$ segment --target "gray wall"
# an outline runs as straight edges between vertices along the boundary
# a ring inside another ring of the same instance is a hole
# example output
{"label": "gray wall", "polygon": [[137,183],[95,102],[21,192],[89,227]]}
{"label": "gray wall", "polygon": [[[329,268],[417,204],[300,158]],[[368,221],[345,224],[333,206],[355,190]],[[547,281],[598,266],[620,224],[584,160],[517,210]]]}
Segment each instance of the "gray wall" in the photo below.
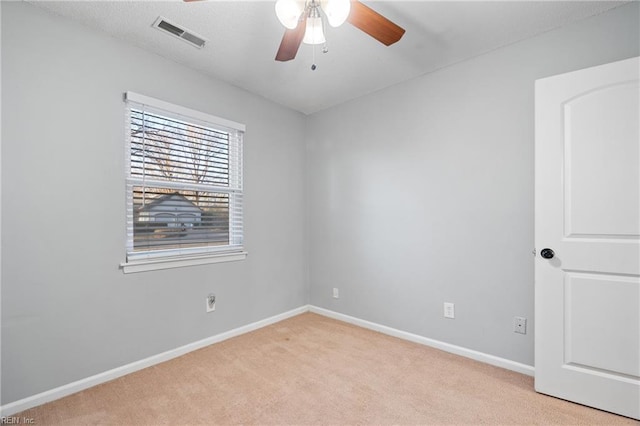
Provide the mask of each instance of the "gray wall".
{"label": "gray wall", "polygon": [[[304,213],[304,116],[268,101],[48,13],[26,3],[2,2],[2,403],[7,403],[307,304]],[[246,261],[125,275],[118,267],[125,257],[124,116],[123,91],[133,91],[246,124],[245,151],[245,236],[249,256]],[[205,295],[215,291],[218,300],[215,313],[205,314]]]}
{"label": "gray wall", "polygon": [[[311,304],[414,333],[533,366],[533,299],[534,79],[640,55],[638,2],[586,20],[492,52],[311,116],[309,120],[308,161],[308,215]],[[529,318],[528,335],[519,335],[512,332],[513,316]],[[444,302],[455,302],[456,320],[443,319]],[[340,288],[340,299],[331,298],[332,287]]]}

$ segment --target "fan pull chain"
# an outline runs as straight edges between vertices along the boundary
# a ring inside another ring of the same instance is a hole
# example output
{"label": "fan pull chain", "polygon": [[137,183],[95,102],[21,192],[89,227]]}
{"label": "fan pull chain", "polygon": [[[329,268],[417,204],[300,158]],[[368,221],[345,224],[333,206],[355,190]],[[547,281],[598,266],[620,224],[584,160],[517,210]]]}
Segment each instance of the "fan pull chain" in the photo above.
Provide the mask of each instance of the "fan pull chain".
{"label": "fan pull chain", "polygon": [[314,71],[316,70],[317,66],[315,62],[315,45],[316,44],[312,45],[312,61],[311,70]]}
{"label": "fan pull chain", "polygon": [[[318,68],[315,62],[315,50],[316,46],[314,43],[312,46],[312,63],[311,70],[314,71]],[[328,53],[328,49],[326,41],[326,37],[325,36],[325,41],[323,45],[322,52],[324,54]],[[322,23],[321,23],[323,30],[328,27],[325,21],[325,17],[323,15],[322,18]]]}

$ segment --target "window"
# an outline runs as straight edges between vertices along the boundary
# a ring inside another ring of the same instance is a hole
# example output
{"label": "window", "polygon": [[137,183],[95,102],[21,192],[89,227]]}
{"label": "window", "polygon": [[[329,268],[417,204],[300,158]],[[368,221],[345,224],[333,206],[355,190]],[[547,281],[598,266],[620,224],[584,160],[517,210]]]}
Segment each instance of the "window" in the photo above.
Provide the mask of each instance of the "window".
{"label": "window", "polygon": [[244,125],[133,93],[128,91],[125,95],[126,114],[127,261],[122,266],[125,272],[132,272],[242,259],[247,255],[243,250],[243,231],[242,150]]}

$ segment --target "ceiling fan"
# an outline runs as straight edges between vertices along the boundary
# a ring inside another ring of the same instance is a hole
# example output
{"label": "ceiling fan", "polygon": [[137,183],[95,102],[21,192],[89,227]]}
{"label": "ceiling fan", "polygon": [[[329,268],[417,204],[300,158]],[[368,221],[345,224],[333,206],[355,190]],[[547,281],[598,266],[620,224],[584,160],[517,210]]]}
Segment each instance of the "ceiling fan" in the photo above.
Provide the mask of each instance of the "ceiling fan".
{"label": "ceiling fan", "polygon": [[[332,27],[337,27],[347,21],[369,35],[387,46],[399,41],[405,32],[405,30],[391,21],[357,0],[277,0],[275,7],[277,17],[286,28],[285,32],[275,58],[278,61],[288,61],[294,59],[302,42],[315,45],[325,43],[323,16]],[[197,0],[182,0],[186,2],[199,1]],[[314,64],[311,69],[316,69]]]}
{"label": "ceiling fan", "polygon": [[312,44],[325,44],[323,14],[331,27],[337,27],[347,21],[369,35],[387,46],[399,41],[405,32],[405,30],[391,21],[357,0],[277,0],[275,7],[277,17],[286,28],[285,32],[275,58],[278,61],[288,61],[295,58],[301,43]]}

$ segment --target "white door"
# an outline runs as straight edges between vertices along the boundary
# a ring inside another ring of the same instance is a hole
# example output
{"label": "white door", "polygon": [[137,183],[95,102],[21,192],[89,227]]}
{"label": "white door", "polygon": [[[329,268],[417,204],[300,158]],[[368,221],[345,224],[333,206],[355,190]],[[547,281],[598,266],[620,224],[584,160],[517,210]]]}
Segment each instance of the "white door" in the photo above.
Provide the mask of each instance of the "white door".
{"label": "white door", "polygon": [[535,388],[539,392],[631,417],[640,419],[640,115],[639,57],[535,81],[536,83],[535,140]]}

